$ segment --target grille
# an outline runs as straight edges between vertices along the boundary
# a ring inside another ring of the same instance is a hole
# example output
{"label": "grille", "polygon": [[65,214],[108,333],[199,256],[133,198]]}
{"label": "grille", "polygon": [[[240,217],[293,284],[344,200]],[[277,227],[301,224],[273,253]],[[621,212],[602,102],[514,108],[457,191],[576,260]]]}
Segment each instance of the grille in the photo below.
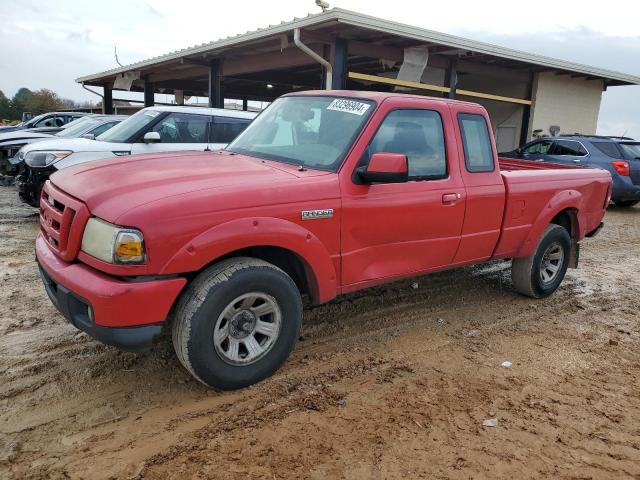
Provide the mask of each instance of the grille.
{"label": "grille", "polygon": [[42,190],[40,201],[40,228],[44,237],[53,251],[61,258],[66,261],[74,260],[78,252],[81,241],[81,236],[88,217],[88,212],[83,203],[71,197],[55,187],[48,180]]}

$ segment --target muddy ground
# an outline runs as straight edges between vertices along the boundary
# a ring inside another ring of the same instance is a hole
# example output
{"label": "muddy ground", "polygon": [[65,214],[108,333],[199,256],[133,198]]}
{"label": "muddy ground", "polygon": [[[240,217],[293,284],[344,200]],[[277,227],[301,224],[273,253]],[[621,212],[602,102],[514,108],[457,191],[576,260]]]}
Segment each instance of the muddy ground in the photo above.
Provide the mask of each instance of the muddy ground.
{"label": "muddy ground", "polygon": [[[397,283],[343,297],[331,304],[306,310],[303,337],[289,362],[272,378],[244,391],[225,393],[209,391],[189,377],[175,359],[168,341],[141,357],[101,345],[64,323],[45,296],[34,263],[33,242],[38,226],[34,210],[18,204],[12,187],[0,187],[0,478],[19,479],[105,478],[183,479],[187,478],[258,479],[311,478],[385,479],[390,478],[640,478],[640,209],[609,209],[602,234],[583,243],[581,269],[570,271],[561,289],[553,297],[535,302],[511,291],[508,263],[494,263]],[[497,427],[482,427],[483,420],[497,418]],[[509,369],[499,366],[506,359],[514,364]]]}

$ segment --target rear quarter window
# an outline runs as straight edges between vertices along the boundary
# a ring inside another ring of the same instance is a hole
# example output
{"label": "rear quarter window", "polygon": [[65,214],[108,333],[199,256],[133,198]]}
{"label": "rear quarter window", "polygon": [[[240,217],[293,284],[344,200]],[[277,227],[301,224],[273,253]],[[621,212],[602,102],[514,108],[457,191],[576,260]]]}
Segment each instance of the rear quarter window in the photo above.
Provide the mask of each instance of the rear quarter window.
{"label": "rear quarter window", "polygon": [[213,118],[212,143],[230,143],[246,128],[251,121],[251,119],[228,117],[221,117],[217,116]]}
{"label": "rear quarter window", "polygon": [[468,171],[473,173],[488,172],[494,171],[495,167],[494,156],[490,138],[488,126],[484,117],[478,114],[461,113],[457,115],[463,143],[465,163]]}
{"label": "rear quarter window", "polygon": [[592,145],[601,152],[611,158],[621,158],[622,155],[617,145],[613,142],[592,142]]}

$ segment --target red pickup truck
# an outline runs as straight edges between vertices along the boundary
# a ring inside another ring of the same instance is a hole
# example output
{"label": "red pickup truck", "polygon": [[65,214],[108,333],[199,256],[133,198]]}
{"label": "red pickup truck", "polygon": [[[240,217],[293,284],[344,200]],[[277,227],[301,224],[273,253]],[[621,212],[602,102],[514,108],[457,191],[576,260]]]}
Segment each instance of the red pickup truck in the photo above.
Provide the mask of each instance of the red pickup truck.
{"label": "red pickup truck", "polygon": [[242,388],[272,375],[292,351],[302,326],[303,295],[316,305],[343,294],[398,279],[495,259],[512,259],[513,288],[535,299],[549,295],[559,287],[567,268],[578,266],[578,241],[599,231],[610,195],[611,175],[606,171],[513,160],[498,160],[487,112],[477,104],[434,98],[375,92],[325,91],[287,95],[274,102],[224,151],[143,155],[84,164],[55,173],[43,189],[40,205],[41,230],[36,241],[37,258],[48,296],[70,323],[104,343],[135,351],[148,347],[165,326],[171,327],[176,354],[189,372],[204,384],[221,389]]}

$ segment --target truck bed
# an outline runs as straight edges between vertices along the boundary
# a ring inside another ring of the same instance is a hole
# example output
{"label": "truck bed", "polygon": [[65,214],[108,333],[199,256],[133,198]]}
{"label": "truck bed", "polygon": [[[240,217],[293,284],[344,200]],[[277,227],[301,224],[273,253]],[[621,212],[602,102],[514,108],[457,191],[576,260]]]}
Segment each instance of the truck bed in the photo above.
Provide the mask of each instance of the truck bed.
{"label": "truck bed", "polygon": [[546,210],[552,209],[553,205],[567,198],[576,199],[579,231],[574,232],[574,240],[580,240],[589,232],[597,228],[606,209],[607,197],[611,183],[611,177],[608,171],[579,166],[567,165],[502,158],[499,158],[500,171],[505,186],[506,196],[502,234],[494,256],[506,258],[517,254],[522,256],[523,249],[532,250],[531,234],[533,225],[548,224],[551,218],[541,222],[539,217],[545,215]]}
{"label": "truck bed", "polygon": [[537,161],[522,160],[510,158],[498,157],[499,166],[501,171],[531,170],[552,170],[575,169],[585,169],[581,166],[567,165]]}

